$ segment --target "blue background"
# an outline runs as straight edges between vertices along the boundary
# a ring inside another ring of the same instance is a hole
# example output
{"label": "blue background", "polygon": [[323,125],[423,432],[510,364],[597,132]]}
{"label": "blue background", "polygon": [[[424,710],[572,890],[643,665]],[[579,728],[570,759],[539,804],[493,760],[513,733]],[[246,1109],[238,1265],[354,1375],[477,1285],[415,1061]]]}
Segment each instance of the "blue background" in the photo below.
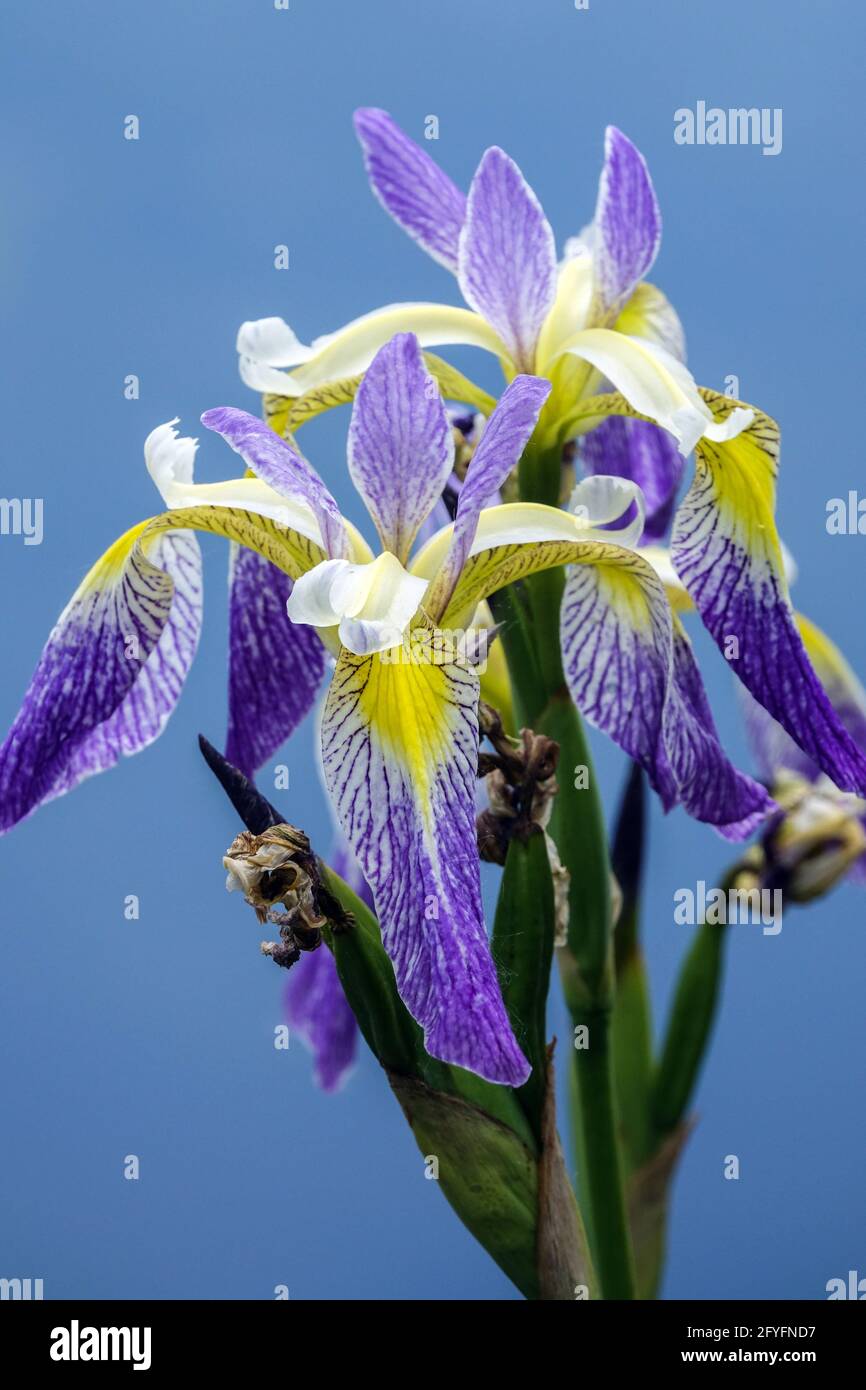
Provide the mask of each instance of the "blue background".
{"label": "blue background", "polygon": [[[439,161],[465,186],[485,146],[505,146],[537,189],[560,242],[591,217],[606,122],[619,124],[647,155],[666,221],[655,274],[684,317],[697,379],[722,389],[727,375],[784,426],[779,521],[801,569],[795,598],[866,673],[862,538],[827,536],[824,505],[863,477],[853,428],[862,393],[864,195],[859,165],[864,10],[853,2],[594,0],[586,13],[566,1],[296,1],[283,13],[266,0],[95,0],[4,5],[3,149],[0,290],[6,310],[1,494],[45,498],[45,543],[0,537],[2,681],[0,723],[11,722],[47,632],[84,570],[117,534],[158,506],[141,458],[145,433],[176,414],[193,434],[202,409],[224,403],[258,408],[237,377],[233,335],[242,319],[281,313],[306,340],[384,302],[458,297],[455,284],[387,219],[368,190],[350,121],[357,104],[384,105],[418,139],[428,113],[440,117]],[[44,1277],[46,1296],[270,1298],[282,1282],[294,1298],[511,1298],[515,1291],[460,1226],[433,1182],[370,1056],[336,1099],[315,1092],[303,1047],[274,1051],[282,978],[258,953],[259,931],[238,898],[225,895],[220,858],[237,825],[198,757],[196,731],[221,739],[225,720],[226,550],[206,539],[206,629],[180,708],[155,747],[42,811],[0,845],[3,914],[0,1276]],[[700,1118],[676,1183],[667,1296],[822,1298],[827,1279],[866,1266],[863,1232],[863,896],[847,885],[810,911],[792,909],[778,938],[734,927],[721,1021],[696,1103]],[[706,827],[655,813],[645,927],[658,1018],[691,931],[672,922],[673,889],[715,879],[731,853]],[[674,145],[674,110],[697,103],[784,108],[784,151]],[[306,726],[282,754],[293,784],[279,802],[322,845],[330,833]],[[748,760],[726,663],[694,630],[717,718],[733,755]],[[347,416],[313,424],[304,443],[338,496],[348,502],[343,447]],[[199,478],[229,476],[232,457],[211,437],[199,451]],[[623,772],[619,753],[594,741],[609,807]],[[491,363],[468,351],[454,360],[493,386]],[[273,269],[275,244],[289,244],[291,270]],[[723,1180],[724,1156],[739,1155],[740,1181]],[[140,1181],[123,1180],[123,1159],[140,1155]],[[122,138],[125,115],[140,116],[140,141]],[[140,895],[140,921],[124,920],[124,897]],[[126,374],[140,376],[140,400],[123,399]]]}

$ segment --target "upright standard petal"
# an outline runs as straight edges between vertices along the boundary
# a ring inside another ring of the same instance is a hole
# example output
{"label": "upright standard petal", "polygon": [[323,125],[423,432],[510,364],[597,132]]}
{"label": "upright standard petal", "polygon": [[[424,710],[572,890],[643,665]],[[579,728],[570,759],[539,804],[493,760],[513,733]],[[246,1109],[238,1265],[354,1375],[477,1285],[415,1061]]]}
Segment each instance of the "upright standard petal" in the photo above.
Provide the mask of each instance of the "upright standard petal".
{"label": "upright standard petal", "polygon": [[204,412],[201,422],[208,428],[220,434],[251,470],[279,493],[290,499],[300,497],[311,507],[318,521],[326,550],[331,556],[342,557],[348,553],[349,543],[343,519],[333,497],[308,461],[285,441],[281,439],[262,421],[243,411],[228,407],[220,407]]}
{"label": "upright standard petal", "polygon": [[489,503],[516,466],[535,428],[541,409],[551,390],[550,383],[542,378],[518,375],[506,389],[485,427],[471,460],[459,495],[450,548],[427,604],[428,611],[433,619],[446,607],[471,548],[482,510]]}
{"label": "upright standard petal", "polygon": [[466,197],[426,152],[405,134],[387,112],[374,108],[360,108],[354,115],[355,129],[363,151],[366,170],[374,192],[384,208],[434,259],[456,274],[457,270],[459,235],[466,215]]}
{"label": "upright standard petal", "polygon": [[286,606],[292,591],[292,580],[287,574],[253,551],[233,545],[230,563],[229,645],[229,712],[225,757],[250,779],[295,729],[313,705],[324,674],[326,657],[322,641],[312,628],[289,621]]}
{"label": "upright standard petal", "polygon": [[484,925],[475,826],[478,679],[471,668],[452,660],[448,645],[436,640],[434,660],[427,642],[419,655],[409,650],[396,662],[342,652],[327,699],[322,730],[324,771],[333,804],[373,893],[384,945],[394,965],[398,991],[424,1031],[427,1050],[441,1060],[467,1068],[493,1082],[520,1086],[530,1072],[508,1022]]}
{"label": "upright standard petal", "polygon": [[661,237],[661,215],[645,160],[628,138],[613,126],[607,128],[605,139],[605,157],[592,232],[592,249],[596,291],[599,298],[598,312],[603,320],[618,310],[652,266],[658,251]]}
{"label": "upright standard petal", "polygon": [[[739,679],[803,750],[842,790],[866,793],[866,757],[836,713],[812,666],[795,621],[774,516],[780,432],[774,422],[760,413],[748,431],[722,445],[703,439],[696,450],[696,478],[675,516],[671,548],[673,562],[703,621]],[[704,394],[721,420],[737,404],[724,396]]]}
{"label": "upright standard petal", "polygon": [[158,737],[177,701],[198,643],[202,608],[201,565],[198,544],[190,533],[146,535],[146,521],[119,539],[86,576],[51,633],[18,714],[0,750],[0,830],[8,830],[43,803],[73,788],[84,778],[113,766],[121,756],[136,753]]}
{"label": "upright standard petal", "polygon": [[418,530],[435,506],[451,474],[454,457],[454,437],[437,385],[425,364],[417,338],[411,334],[398,334],[379,350],[359,386],[353,408],[348,441],[348,460],[351,477],[371,514],[384,547],[405,564]]}
{"label": "upright standard petal", "polygon": [[515,368],[531,372],[535,365],[535,351],[541,328],[556,298],[557,266],[553,233],[538,200],[515,163],[498,146],[486,150],[470,187],[466,220],[460,237],[459,280],[466,302],[488,321],[505,343]]}

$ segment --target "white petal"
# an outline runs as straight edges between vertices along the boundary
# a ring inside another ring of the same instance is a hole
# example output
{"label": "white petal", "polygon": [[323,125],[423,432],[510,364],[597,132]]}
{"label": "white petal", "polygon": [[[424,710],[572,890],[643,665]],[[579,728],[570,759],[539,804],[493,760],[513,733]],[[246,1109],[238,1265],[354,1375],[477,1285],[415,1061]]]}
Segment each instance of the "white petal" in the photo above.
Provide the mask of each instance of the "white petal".
{"label": "white petal", "polygon": [[264,365],[274,367],[291,367],[308,360],[316,352],[316,345],[310,346],[303,344],[288,324],[281,317],[267,317],[257,320],[244,322],[239,329],[236,342],[236,349],[239,355],[251,358]]}
{"label": "white petal", "polygon": [[607,475],[595,475],[584,479],[574,487],[569,503],[569,511],[577,517],[585,519],[591,527],[596,528],[620,520],[634,503],[636,510],[636,517],[624,527],[603,533],[609,541],[631,548],[637,544],[644,530],[646,507],[644,495],[640,487],[632,481],[620,477]]}
{"label": "white petal", "polygon": [[[290,396],[300,395],[323,384],[365,371],[378,350],[398,332],[414,332],[423,347],[446,345],[468,345],[484,348],[498,357],[507,357],[507,350],[499,337],[480,315],[464,308],[430,303],[406,303],[387,306],[360,317],[339,330],[314,341],[310,356],[301,360],[297,370],[285,373],[276,371],[272,364],[248,350],[241,354],[240,367],[242,378],[255,389]],[[244,347],[250,349],[254,340],[248,334],[244,339]]]}
{"label": "white petal", "polygon": [[571,338],[586,326],[592,301],[593,282],[591,257],[582,246],[577,254],[569,255],[559,264],[556,299],[541,329],[536,352],[536,370],[544,376],[548,365]]}
{"label": "white petal", "polygon": [[724,422],[717,422],[698,392],[693,378],[684,365],[662,348],[646,340],[632,337],[607,329],[589,329],[575,335],[563,349],[588,362],[609,379],[636,410],[652,419],[675,436],[682,454],[688,455],[702,435],[714,440],[731,439],[748,427],[753,417],[752,411],[736,408]]}
{"label": "white petal", "polygon": [[[616,532],[599,529],[604,523],[591,516],[576,516],[563,509],[535,503],[514,503],[487,508],[481,512],[469,557],[498,546],[533,544],[546,541],[598,541],[607,545],[634,546],[637,523]],[[412,563],[411,574],[430,580],[437,574],[449,548],[453,526],[449,525],[438,532],[422,549]],[[612,520],[623,514],[618,510]]]}
{"label": "white petal", "polygon": [[156,486],[169,506],[174,505],[169,499],[169,495],[175,488],[191,484],[193,479],[195,454],[198,448],[198,440],[187,437],[181,437],[175,427],[179,422],[179,416],[171,421],[159,426],[150,432],[145,441],[144,452],[147,469]]}
{"label": "white petal", "polygon": [[427,587],[425,580],[409,574],[392,554],[386,552],[371,563],[354,564],[342,559],[323,562],[296,581],[286,609],[291,620],[323,628],[339,625],[339,635],[344,646],[357,655],[365,655],[398,645],[409,622],[416,611]]}

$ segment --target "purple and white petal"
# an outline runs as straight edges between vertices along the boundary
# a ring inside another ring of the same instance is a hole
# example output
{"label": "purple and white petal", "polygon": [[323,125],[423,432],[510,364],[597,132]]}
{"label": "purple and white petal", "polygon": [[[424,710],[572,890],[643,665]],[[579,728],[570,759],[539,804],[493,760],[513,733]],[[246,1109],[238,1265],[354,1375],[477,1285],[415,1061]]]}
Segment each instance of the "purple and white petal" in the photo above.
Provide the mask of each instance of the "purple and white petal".
{"label": "purple and white petal", "polygon": [[611,475],[628,479],[638,484],[646,499],[646,520],[643,543],[648,544],[661,541],[667,533],[673,513],[677,493],[683,474],[685,461],[672,435],[654,424],[625,417],[610,417],[579,440],[579,456],[585,470],[589,475]]}
{"label": "purple and white petal", "polygon": [[301,498],[311,507],[318,521],[325,549],[332,557],[342,557],[348,553],[348,539],[342,517],[333,497],[309,462],[295,449],[279,437],[262,421],[244,411],[228,407],[219,407],[205,412],[200,419],[206,427],[220,434],[251,470],[277,492],[290,499]]}
{"label": "purple and white petal", "polygon": [[318,634],[312,628],[291,622],[285,607],[293,589],[290,577],[256,552],[233,545],[230,562],[229,651],[229,709],[225,757],[250,779],[297,727],[313,705],[325,671],[326,653]]}
{"label": "purple and white petal", "polygon": [[724,837],[737,840],[745,838],[773,807],[765,789],[732,766],[719,744],[696,665],[681,627],[674,623],[660,580],[637,554],[618,547],[598,545],[595,558],[574,566],[567,580],[561,610],[561,638],[564,672],[573,699],[585,717],[615,740],[646,771],[666,810],[679,803],[695,818],[713,824]]}
{"label": "purple and white petal", "polygon": [[518,376],[508,386],[486,424],[471,460],[460,492],[450,548],[430,598],[429,611],[434,618],[445,609],[468,557],[474,540],[481,511],[495,499],[502,485],[515,468],[533,432],[541,410],[552,386],[546,379],[530,376]]}
{"label": "purple and white petal", "polygon": [[75,787],[82,779],[113,766],[121,756],[139,752],[160,734],[178,699],[198,644],[202,609],[201,560],[196,537],[185,531],[159,535],[139,545],[146,522],[118,540],[86,576],[51,633],[19,712],[0,750],[0,830],[8,830],[45,802]]}
{"label": "purple and white petal", "polygon": [[514,1038],[502,999],[483,919],[475,825],[478,677],[444,650],[432,661],[428,649],[417,659],[410,651],[399,661],[341,653],[327,699],[322,730],[323,763],[327,786],[342,827],[372,889],[384,945],[392,961],[400,997],[424,1030],[427,1051],[436,1058],[467,1068],[491,1081],[519,1087],[531,1070]]}
{"label": "purple and white petal", "polygon": [[498,146],[486,150],[470,188],[466,219],[460,238],[458,279],[466,302],[491,324],[508,348],[513,364],[519,370],[532,372],[535,364],[535,350],[540,330],[556,296],[557,266],[553,233],[538,200],[515,163]]}
{"label": "purple and white petal", "polygon": [[628,138],[615,127],[609,126],[605,136],[605,157],[591,237],[596,292],[599,298],[601,315],[606,317],[619,308],[649,271],[657,255],[661,236],[661,215],[645,160]]}
{"label": "purple and white petal", "polygon": [[374,108],[360,108],[354,115],[355,129],[363,151],[366,170],[374,192],[384,208],[433,258],[456,274],[457,270],[459,237],[466,213],[466,197],[428,154],[404,133],[387,112]]}
{"label": "purple and white petal", "polygon": [[[736,675],[759,702],[786,730],[805,754],[843,790],[866,793],[866,757],[838,715],[811,664],[793,613],[773,512],[779,440],[777,426],[765,416],[758,414],[749,430],[724,445],[702,439],[697,447],[696,478],[674,518],[671,552],[675,568],[708,629]],[[728,408],[732,403],[712,398]]]}
{"label": "purple and white petal", "polygon": [[404,564],[419,529],[436,504],[451,473],[454,459],[454,436],[435,380],[427,368],[417,338],[412,334],[397,334],[376,354],[361,383],[354,402],[348,441],[348,462],[352,480],[365,501],[383,545]]}
{"label": "purple and white petal", "polygon": [[[808,657],[839,719],[860,750],[866,752],[866,692],[840,651],[825,633],[801,614],[796,614],[795,620]],[[775,777],[783,768],[816,782],[821,772],[814,760],[801,750],[780,725],[743,687],[739,688],[747,732],[757,765],[767,780]]]}
{"label": "purple and white petal", "polygon": [[322,945],[311,953],[304,953],[290,970],[284,992],[285,1016],[290,1029],[297,1033],[313,1054],[315,1081],[325,1093],[333,1093],[340,1089],[355,1064],[357,1050],[358,1026],[341,984],[332,952]]}

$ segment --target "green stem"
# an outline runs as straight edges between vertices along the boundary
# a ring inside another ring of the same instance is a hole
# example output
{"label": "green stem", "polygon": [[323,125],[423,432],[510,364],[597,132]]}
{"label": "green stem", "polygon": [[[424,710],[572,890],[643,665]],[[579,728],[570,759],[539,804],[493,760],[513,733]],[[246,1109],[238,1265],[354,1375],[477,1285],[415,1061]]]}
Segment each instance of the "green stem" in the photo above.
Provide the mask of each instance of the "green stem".
{"label": "green stem", "polygon": [[[581,1185],[602,1298],[634,1298],[634,1275],[625,1208],[623,1166],[617,1132],[610,1035],[614,985],[609,863],[602,807],[582,722],[569,694],[562,669],[559,635],[559,613],[565,577],[560,569],[532,575],[515,594],[513,587],[494,604],[494,613],[504,624],[502,637],[513,683],[519,720],[560,744],[559,791],[554,801],[550,831],[571,878],[567,947],[560,953],[566,996],[575,1029],[586,1027],[588,1046],[573,1048],[577,1098],[576,1125]],[[519,476],[521,499],[557,505],[561,475],[560,451],[528,449],[521,461]]]}
{"label": "green stem", "polygon": [[635,1297],[634,1271],[624,1196],[622,1161],[617,1135],[612,1068],[611,1019],[609,1008],[597,1010],[576,1010],[571,1014],[575,1027],[587,1031],[576,1034],[576,1040],[585,1045],[575,1047],[575,1088],[579,1119],[580,1145],[585,1167],[582,1186],[590,1219],[590,1238],[603,1298],[629,1300]]}

